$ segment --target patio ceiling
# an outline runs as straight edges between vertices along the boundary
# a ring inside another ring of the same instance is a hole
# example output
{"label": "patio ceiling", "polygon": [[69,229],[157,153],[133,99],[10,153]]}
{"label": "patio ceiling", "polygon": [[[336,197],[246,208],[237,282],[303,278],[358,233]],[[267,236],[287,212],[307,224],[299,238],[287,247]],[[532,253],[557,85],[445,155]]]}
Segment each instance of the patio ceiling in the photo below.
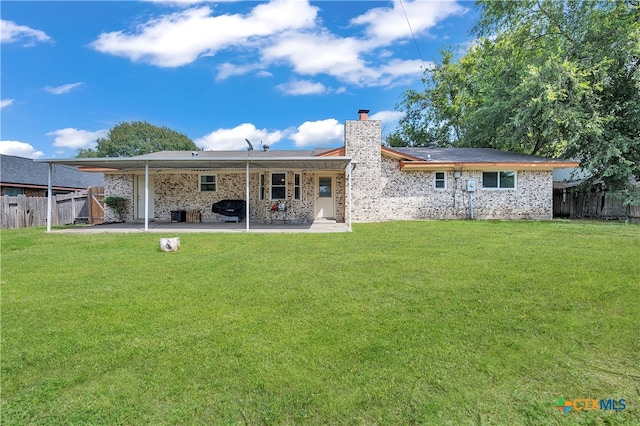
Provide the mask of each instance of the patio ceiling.
{"label": "patio ceiling", "polygon": [[35,160],[42,162],[72,166],[77,166],[80,170],[105,172],[114,171],[127,172],[144,171],[147,164],[150,171],[218,169],[245,171],[248,162],[250,168],[271,169],[329,170],[336,170],[343,171],[352,160],[348,157],[313,157],[309,156],[293,157],[273,157],[257,158],[249,155],[245,156],[218,158],[212,157],[168,158],[143,158],[145,156],[117,158],[82,158]]}

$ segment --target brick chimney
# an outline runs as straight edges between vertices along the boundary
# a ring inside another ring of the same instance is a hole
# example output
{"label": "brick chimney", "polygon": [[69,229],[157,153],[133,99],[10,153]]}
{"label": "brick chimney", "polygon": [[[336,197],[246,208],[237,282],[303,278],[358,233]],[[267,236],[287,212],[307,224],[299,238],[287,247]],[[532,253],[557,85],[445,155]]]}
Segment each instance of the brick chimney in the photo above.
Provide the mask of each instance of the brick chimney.
{"label": "brick chimney", "polygon": [[382,190],[382,165],[381,146],[382,136],[380,120],[368,120],[369,110],[358,110],[359,120],[345,120],[345,155],[351,157],[352,163],[356,165],[352,170],[352,186],[351,190],[352,204],[352,219],[357,222],[367,222],[376,221],[380,219],[379,207]]}
{"label": "brick chimney", "polygon": [[364,121],[368,120],[368,114],[370,110],[360,109],[358,112],[360,121]]}

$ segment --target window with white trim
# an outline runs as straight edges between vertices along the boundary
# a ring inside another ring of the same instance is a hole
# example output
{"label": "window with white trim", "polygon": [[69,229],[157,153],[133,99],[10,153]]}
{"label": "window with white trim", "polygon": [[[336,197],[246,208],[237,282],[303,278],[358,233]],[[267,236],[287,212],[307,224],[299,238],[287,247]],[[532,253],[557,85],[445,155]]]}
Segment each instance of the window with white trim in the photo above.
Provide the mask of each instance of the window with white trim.
{"label": "window with white trim", "polygon": [[446,173],[444,172],[435,172],[434,177],[434,189],[439,190],[445,190],[446,188]]}
{"label": "window with white trim", "polygon": [[295,172],[294,177],[294,199],[299,201],[300,199],[301,201],[301,174]]}
{"label": "window with white trim", "polygon": [[286,173],[271,173],[271,200],[286,200]]}
{"label": "window with white trim", "polygon": [[264,200],[265,196],[265,176],[266,175],[262,174],[260,176],[260,195],[259,199],[261,200]]}
{"label": "window with white trim", "polygon": [[499,172],[483,172],[483,179],[482,181],[484,189],[516,189],[516,171],[501,171]]}
{"label": "window with white trim", "polygon": [[199,192],[213,192],[217,191],[217,175],[199,175]]}

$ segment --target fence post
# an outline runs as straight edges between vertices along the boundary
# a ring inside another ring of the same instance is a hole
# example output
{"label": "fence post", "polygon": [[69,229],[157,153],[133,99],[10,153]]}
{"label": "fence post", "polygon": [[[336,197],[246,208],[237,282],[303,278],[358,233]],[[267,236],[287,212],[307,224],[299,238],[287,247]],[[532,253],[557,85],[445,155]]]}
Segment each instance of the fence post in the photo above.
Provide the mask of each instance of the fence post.
{"label": "fence post", "polygon": [[71,199],[71,218],[72,224],[75,224],[76,222],[76,199],[75,194],[76,196],[75,192],[74,195]]}
{"label": "fence post", "polygon": [[26,227],[26,217],[27,203],[26,196],[23,194],[17,196],[17,227],[19,228]]}
{"label": "fence post", "polygon": [[89,224],[94,224],[93,205],[94,199],[93,201],[94,187],[89,187],[87,190],[87,202],[88,216],[88,220]]}

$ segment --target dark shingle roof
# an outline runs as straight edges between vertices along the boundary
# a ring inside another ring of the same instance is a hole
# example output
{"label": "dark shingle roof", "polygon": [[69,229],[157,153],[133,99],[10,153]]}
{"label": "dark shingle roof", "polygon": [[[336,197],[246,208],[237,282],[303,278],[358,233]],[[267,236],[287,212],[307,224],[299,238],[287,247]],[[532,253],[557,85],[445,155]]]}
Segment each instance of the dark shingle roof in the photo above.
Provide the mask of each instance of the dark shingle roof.
{"label": "dark shingle roof", "polygon": [[[518,162],[535,163],[537,162],[544,163],[554,162],[554,159],[532,155],[503,151],[487,148],[424,148],[411,147],[407,148],[390,148],[394,151],[424,160],[429,160],[441,162],[476,162],[499,163],[503,162],[508,163]],[[562,162],[567,161],[558,159],[557,162]]]}
{"label": "dark shingle roof", "polygon": [[[0,155],[0,181],[4,185],[13,184],[48,186],[48,164],[44,163],[34,162],[32,159],[8,155]],[[52,181],[52,186],[57,187],[84,189],[90,186],[95,187],[99,187],[104,186],[104,175],[101,173],[91,173],[78,171],[76,167],[56,164],[53,166]]]}

